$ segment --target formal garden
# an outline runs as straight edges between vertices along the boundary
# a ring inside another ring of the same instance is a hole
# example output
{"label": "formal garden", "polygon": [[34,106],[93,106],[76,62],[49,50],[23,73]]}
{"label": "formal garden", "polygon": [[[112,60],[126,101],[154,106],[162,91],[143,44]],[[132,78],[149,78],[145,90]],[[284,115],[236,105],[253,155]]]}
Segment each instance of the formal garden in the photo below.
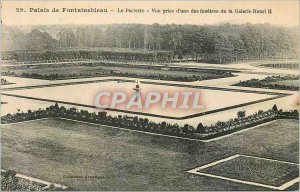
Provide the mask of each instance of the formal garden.
{"label": "formal garden", "polygon": [[61,64],[59,68],[56,66],[50,65],[28,66],[15,66],[3,67],[2,74],[6,76],[10,76],[30,78],[36,79],[55,80],[68,79],[85,78],[94,77],[109,76],[113,76],[133,78],[138,78],[158,80],[179,81],[184,82],[188,82],[206,80],[230,77],[234,76],[233,72],[237,72],[232,70],[205,69],[195,68],[189,68],[160,65],[132,65],[124,63],[119,63],[103,62],[99,63],[93,62],[88,63],[78,63],[73,65],[67,64]]}
{"label": "formal garden", "polygon": [[236,86],[250,87],[261,88],[272,89],[287,90],[298,91],[299,89],[299,76],[295,75],[289,75],[285,76],[269,76],[261,80],[257,79],[252,79],[245,81],[241,81],[238,83],[234,85]]}
{"label": "formal garden", "polygon": [[209,139],[214,138],[231,133],[278,119],[299,119],[299,110],[287,111],[278,110],[275,104],[273,108],[266,111],[261,110],[251,115],[246,116],[246,111],[239,111],[236,118],[225,121],[227,122],[219,121],[206,127],[200,122],[196,128],[188,124],[181,126],[175,123],[175,124],[166,123],[165,121],[158,123],[151,121],[147,118],[139,118],[138,116],[132,117],[125,115],[112,116],[107,114],[107,112],[103,111],[96,113],[92,113],[86,110],[79,110],[74,107],[68,108],[61,106],[60,107],[56,104],[45,109],[40,109],[35,111],[29,110],[26,112],[19,112],[15,114],[8,114],[1,117],[2,124],[14,123],[19,122],[44,118],[63,118],[80,121],[104,125],[148,132],[187,138],[204,139]]}

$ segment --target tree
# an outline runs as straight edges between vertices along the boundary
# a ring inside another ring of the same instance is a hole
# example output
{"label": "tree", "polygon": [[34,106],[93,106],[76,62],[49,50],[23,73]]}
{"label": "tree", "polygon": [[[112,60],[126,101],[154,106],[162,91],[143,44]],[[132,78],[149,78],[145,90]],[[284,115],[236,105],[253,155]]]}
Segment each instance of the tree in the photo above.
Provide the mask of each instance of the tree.
{"label": "tree", "polygon": [[102,119],[106,118],[107,114],[107,112],[103,111],[99,112],[98,111],[98,116]]}
{"label": "tree", "polygon": [[160,128],[163,132],[166,128],[167,124],[164,120],[161,124]]}
{"label": "tree", "polygon": [[137,124],[139,119],[136,115],[133,119],[133,121],[136,125]]}
{"label": "tree", "polygon": [[57,102],[56,102],[54,106],[56,111],[60,110],[59,109],[59,106]]}
{"label": "tree", "polygon": [[200,133],[201,134],[205,133],[205,128],[202,123],[199,123],[196,129],[196,133]]}
{"label": "tree", "polygon": [[182,131],[185,135],[186,134],[188,133],[189,125],[187,124],[185,124],[182,129]]}
{"label": "tree", "polygon": [[239,119],[240,118],[244,118],[246,115],[246,111],[238,111],[237,115]]}
{"label": "tree", "polygon": [[77,46],[78,44],[78,40],[76,36],[71,29],[64,29],[60,31],[57,35],[57,36],[59,39],[59,43],[62,47],[66,47],[70,48],[74,46]]}
{"label": "tree", "polygon": [[258,115],[262,115],[263,113],[262,109],[261,111],[260,109],[258,112]]}
{"label": "tree", "polygon": [[273,105],[272,109],[274,112],[278,112],[278,109],[276,104],[274,104],[274,107]]}
{"label": "tree", "polygon": [[146,118],[144,120],[144,125],[148,125],[149,124],[149,120],[150,119]]}

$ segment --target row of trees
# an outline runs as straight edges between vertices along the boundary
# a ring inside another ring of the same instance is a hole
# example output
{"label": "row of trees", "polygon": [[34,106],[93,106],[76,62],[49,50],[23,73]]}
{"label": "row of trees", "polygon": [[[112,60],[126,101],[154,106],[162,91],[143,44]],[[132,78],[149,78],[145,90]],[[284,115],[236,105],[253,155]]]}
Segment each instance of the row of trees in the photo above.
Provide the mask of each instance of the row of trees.
{"label": "row of trees", "polygon": [[[251,24],[235,25],[231,24],[209,25],[164,25],[154,24],[150,25],[136,24],[111,24],[113,25],[81,26],[73,26],[57,27],[57,33],[54,38],[45,32],[40,32],[38,27],[27,35],[15,29],[13,30],[7,27],[4,33],[4,50],[35,50],[58,49],[83,48],[93,48],[97,47],[118,48],[152,50],[163,50],[172,51],[174,55],[173,59],[177,58],[181,59],[184,57],[206,62],[223,63],[241,60],[266,59],[275,59],[298,58],[299,52],[298,38],[297,28],[289,28],[274,26],[267,24]],[[51,29],[44,26],[42,30],[53,32],[53,26]],[[124,59],[123,55],[116,55],[116,57]]]}
{"label": "row of trees", "polygon": [[63,106],[60,107],[56,104],[49,107],[44,110],[40,109],[36,111],[27,110],[29,111],[27,113],[19,112],[15,114],[8,114],[1,117],[2,123],[9,123],[51,117],[59,117],[93,123],[124,128],[164,134],[182,137],[207,139],[206,138],[215,137],[255,125],[278,118],[288,118],[299,119],[299,114],[297,110],[289,112],[278,111],[276,104],[272,109],[265,111],[261,111],[247,117],[245,111],[238,112],[238,117],[225,122],[220,121],[213,125],[205,126],[200,122],[196,128],[190,125],[186,124],[184,126],[180,126],[177,124],[172,124],[164,122],[157,123],[151,121],[147,118],[131,117],[124,115],[119,115],[115,117],[109,115],[104,111],[91,113],[86,110],[79,111],[75,108],[66,108]]}
{"label": "row of trees", "polygon": [[9,60],[15,60],[18,62],[30,62],[34,61],[47,62],[50,60],[54,62],[65,60],[67,59],[71,61],[84,60],[105,60],[129,62],[131,61],[154,62],[170,62],[173,58],[173,52],[160,50],[156,51],[134,50],[130,50],[102,49],[85,50],[81,49],[71,49],[69,50],[65,49],[63,50],[59,50],[37,51],[7,51],[2,53],[2,59]]}
{"label": "row of trees", "polygon": [[285,111],[279,110],[278,110],[276,105],[274,105],[272,109],[265,111],[260,110],[258,112],[248,116],[245,116],[245,111],[239,111],[238,113],[238,117],[225,122],[221,121],[219,121],[212,125],[211,126],[203,127],[202,131],[202,135],[200,135],[200,138],[206,138],[206,139],[218,137],[227,134],[258,125],[277,119],[298,119],[299,121],[299,114],[298,110]]}
{"label": "row of trees", "polygon": [[103,111],[97,113],[91,113],[86,110],[80,110],[80,111],[73,107],[68,109],[63,106],[60,107],[56,104],[45,109],[46,110],[41,109],[34,111],[28,110],[27,113],[20,112],[13,115],[9,114],[1,117],[1,121],[5,123],[16,122],[43,118],[50,117],[61,117],[87,122],[102,124],[104,125],[121,127],[131,129],[142,130],[151,132],[155,132],[186,137],[191,137],[196,130],[191,126],[187,124],[183,126],[179,126],[178,124],[170,124],[165,122],[157,123],[150,121],[146,118],[130,117],[126,115],[119,115],[115,117],[108,115],[107,116],[107,112]]}
{"label": "row of trees", "polygon": [[243,128],[251,127],[257,124],[261,124],[265,122],[267,122],[274,119],[278,116],[278,111],[276,110],[271,109],[266,111],[261,111],[261,110],[256,113],[253,114],[246,117],[245,115],[245,111],[242,111],[238,112],[238,117],[234,119],[230,119],[230,120],[225,122],[221,121],[216,122],[215,124],[205,128],[204,131],[206,137],[209,137],[217,135],[223,135],[223,133],[228,133],[228,132],[237,130]]}

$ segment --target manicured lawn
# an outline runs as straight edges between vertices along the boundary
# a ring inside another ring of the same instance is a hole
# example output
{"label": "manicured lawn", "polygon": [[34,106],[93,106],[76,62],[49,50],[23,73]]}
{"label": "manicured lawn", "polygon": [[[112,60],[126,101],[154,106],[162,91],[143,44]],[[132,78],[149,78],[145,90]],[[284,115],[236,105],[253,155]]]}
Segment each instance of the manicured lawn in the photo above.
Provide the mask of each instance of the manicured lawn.
{"label": "manicured lawn", "polygon": [[[2,168],[15,170],[21,173],[49,181],[67,185],[76,190],[176,190],[269,190],[266,188],[258,187],[187,173],[190,169],[204,165],[235,154],[243,154],[291,162],[298,162],[299,158],[298,137],[298,121],[292,120],[279,120],[258,128],[253,129],[215,141],[206,143],[178,139],[133,132],[59,119],[43,120],[2,126]],[[290,190],[295,190],[298,185],[294,185]]]}
{"label": "manicured lawn", "polygon": [[275,161],[267,159],[259,159],[254,157],[244,156],[239,156],[239,157],[217,164],[204,169],[199,171],[201,172],[219,176],[247,181],[279,187],[280,186],[288,182],[294,178],[297,178],[299,174],[299,167],[298,165]]}

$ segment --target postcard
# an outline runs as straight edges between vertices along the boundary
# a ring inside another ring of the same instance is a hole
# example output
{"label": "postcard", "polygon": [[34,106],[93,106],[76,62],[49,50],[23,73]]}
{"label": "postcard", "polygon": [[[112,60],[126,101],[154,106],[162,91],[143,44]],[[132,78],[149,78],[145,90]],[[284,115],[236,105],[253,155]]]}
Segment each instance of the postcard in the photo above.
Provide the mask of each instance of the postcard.
{"label": "postcard", "polygon": [[228,1],[164,1],[160,0],[138,1],[81,0],[75,1],[3,0],[1,10],[1,176],[1,191],[8,191],[281,191],[299,191],[299,6],[299,1],[240,0]]}

